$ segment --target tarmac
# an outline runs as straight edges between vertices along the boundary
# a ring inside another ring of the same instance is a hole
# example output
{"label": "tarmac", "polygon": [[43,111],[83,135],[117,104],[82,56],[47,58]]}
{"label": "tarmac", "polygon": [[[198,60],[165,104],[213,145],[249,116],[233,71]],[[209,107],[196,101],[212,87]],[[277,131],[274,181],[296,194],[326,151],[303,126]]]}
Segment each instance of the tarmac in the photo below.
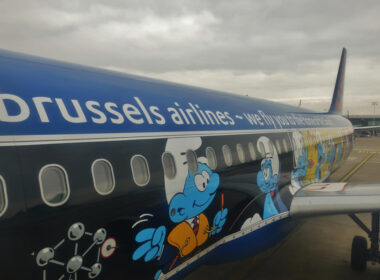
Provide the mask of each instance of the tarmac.
{"label": "tarmac", "polygon": [[[184,279],[187,280],[212,280],[216,279],[237,280],[275,280],[284,279],[305,280],[324,279],[367,280],[380,279],[380,264],[367,263],[367,270],[363,272],[358,272],[351,269],[350,264],[351,246],[353,237],[357,235],[367,237],[366,233],[359,228],[347,215],[337,215],[335,216],[325,216],[314,218],[302,219],[297,229],[290,234],[284,241],[270,249],[254,257],[218,265],[205,265],[200,267]],[[346,161],[330,178],[331,183],[343,180],[350,182],[380,182],[380,137],[369,137],[367,138],[356,138],[354,149]],[[371,214],[360,214],[359,216],[369,227]]]}

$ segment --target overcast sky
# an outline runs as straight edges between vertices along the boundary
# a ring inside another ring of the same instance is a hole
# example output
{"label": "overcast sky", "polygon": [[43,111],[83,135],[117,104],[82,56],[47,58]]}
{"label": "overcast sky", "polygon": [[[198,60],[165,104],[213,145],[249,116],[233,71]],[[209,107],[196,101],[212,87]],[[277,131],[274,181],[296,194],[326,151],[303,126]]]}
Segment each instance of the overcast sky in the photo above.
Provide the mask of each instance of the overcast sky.
{"label": "overcast sky", "polygon": [[344,110],[354,114],[368,114],[373,112],[372,101],[379,101],[377,110],[380,114],[380,1],[332,0],[247,1],[165,0],[83,0],[79,1],[37,0],[30,1],[0,0],[0,48],[83,64],[110,69],[256,97],[273,99],[296,105],[302,99],[302,106],[324,111],[328,108],[334,85],[342,46],[348,49]]}

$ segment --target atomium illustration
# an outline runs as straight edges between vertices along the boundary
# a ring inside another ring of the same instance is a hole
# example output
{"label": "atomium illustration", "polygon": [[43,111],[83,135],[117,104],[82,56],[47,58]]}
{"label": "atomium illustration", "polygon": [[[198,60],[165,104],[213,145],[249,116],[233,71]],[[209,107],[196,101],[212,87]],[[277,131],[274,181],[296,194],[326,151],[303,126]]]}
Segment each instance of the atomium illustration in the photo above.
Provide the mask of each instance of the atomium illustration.
{"label": "atomium illustration", "polygon": [[[57,267],[61,267],[62,272],[57,280],[79,280],[78,273],[80,271],[84,271],[89,279],[94,279],[99,276],[102,270],[101,258],[108,258],[112,256],[116,249],[117,245],[116,240],[111,237],[107,238],[107,232],[105,228],[100,228],[93,233],[85,231],[85,227],[83,223],[78,222],[71,225],[67,232],[67,237],[58,242],[53,248],[49,247],[46,247],[38,251],[36,258],[36,262],[38,266],[43,268],[42,275],[42,280],[48,280],[49,270],[57,270]],[[55,258],[58,254],[59,250],[64,250],[64,244],[70,243],[74,245],[74,251],[71,257],[65,260],[59,260]],[[78,250],[81,244],[91,244],[82,250]],[[91,255],[96,256],[94,259],[88,259],[91,251],[97,251]],[[84,266],[85,263],[92,263],[91,267]]]}

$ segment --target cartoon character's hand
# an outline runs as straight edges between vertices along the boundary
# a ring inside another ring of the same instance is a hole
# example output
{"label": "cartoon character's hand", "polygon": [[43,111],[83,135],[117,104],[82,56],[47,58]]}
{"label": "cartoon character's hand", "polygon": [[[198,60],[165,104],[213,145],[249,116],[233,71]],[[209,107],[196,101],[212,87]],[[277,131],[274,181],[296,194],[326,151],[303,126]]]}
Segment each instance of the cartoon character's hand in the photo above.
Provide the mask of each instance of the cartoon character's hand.
{"label": "cartoon character's hand", "polygon": [[211,235],[217,234],[218,233],[222,230],[223,226],[224,225],[226,221],[226,217],[228,213],[228,209],[223,209],[225,210],[218,211],[215,217],[214,218],[213,229],[215,230],[211,231]]}
{"label": "cartoon character's hand", "polygon": [[136,242],[143,243],[141,246],[139,246],[133,254],[132,259],[135,261],[139,259],[145,254],[144,261],[147,262],[159,256],[161,253],[163,245],[166,235],[166,228],[163,226],[161,226],[156,229],[154,228],[149,228],[142,230],[137,234],[135,238]]}

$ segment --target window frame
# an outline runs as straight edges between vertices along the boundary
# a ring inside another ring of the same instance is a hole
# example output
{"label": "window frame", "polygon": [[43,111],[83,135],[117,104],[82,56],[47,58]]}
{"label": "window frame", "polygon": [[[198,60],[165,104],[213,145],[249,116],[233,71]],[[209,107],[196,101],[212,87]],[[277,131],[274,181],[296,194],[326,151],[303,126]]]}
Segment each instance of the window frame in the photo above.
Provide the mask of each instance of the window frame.
{"label": "window frame", "polygon": [[[233,157],[231,149],[227,144],[226,144],[222,146],[222,151],[224,162],[225,163],[227,167],[231,167],[233,164]],[[226,155],[225,150],[229,150],[228,151],[231,161],[229,164],[226,159]]]}
{"label": "window frame", "polygon": [[[115,175],[114,174],[113,167],[110,161],[104,158],[101,158],[94,160],[91,166],[91,171],[93,182],[94,189],[95,189],[97,193],[104,196],[107,195],[111,194],[114,190],[116,185]],[[96,186],[96,182],[94,172],[94,167],[97,162],[100,162],[98,161],[102,161],[106,163],[110,167],[111,171],[112,178],[113,180],[113,184],[111,189],[109,192],[105,193],[100,192]]]}
{"label": "window frame", "polygon": [[[41,197],[44,203],[49,206],[52,207],[57,207],[62,205],[66,203],[70,196],[71,190],[68,176],[67,172],[64,167],[58,164],[47,164],[42,167],[39,172],[39,184]],[[55,167],[63,171],[66,182],[67,192],[65,199],[58,203],[52,203],[47,200],[44,195],[42,180],[42,174],[45,169],[49,168],[50,167]]]}
{"label": "window frame", "polygon": [[[189,172],[193,174],[197,174],[199,168],[198,165],[199,161],[198,163],[198,156],[195,151],[191,149],[187,149],[185,154],[186,158],[187,165],[188,169]],[[196,167],[195,165],[195,170],[191,170],[189,162],[189,156],[190,154],[193,158],[194,156]]]}
{"label": "window frame", "polygon": [[1,174],[0,176],[0,180],[2,185],[2,189],[4,197],[4,206],[3,210],[0,211],[0,217],[2,217],[5,213],[7,211],[8,205],[8,197],[6,184],[5,180]]}
{"label": "window frame", "polygon": [[[218,163],[216,153],[214,148],[210,146],[209,146],[207,147],[206,147],[205,151],[206,157],[208,164],[209,168],[212,170],[216,170],[218,166]],[[210,151],[212,155],[213,159],[214,157],[215,166],[213,167],[211,167],[209,162],[209,158],[207,157],[208,151]]]}
{"label": "window frame", "polygon": [[[151,178],[149,165],[147,160],[144,156],[140,154],[135,154],[137,155],[133,155],[130,160],[130,164],[133,180],[136,185],[140,187],[144,187],[150,183],[150,178]],[[133,171],[133,167],[132,163],[135,158],[136,158],[139,157],[143,159],[147,168],[147,170],[148,176],[145,184],[139,184],[136,182],[136,178],[134,173]]]}
{"label": "window frame", "polygon": [[[244,148],[242,144],[241,143],[237,143],[236,146],[236,150],[238,157],[240,163],[242,164],[246,163],[246,157]],[[240,149],[240,153],[239,151]]]}
{"label": "window frame", "polygon": [[[261,157],[261,155],[258,151],[256,152],[255,146],[252,141],[249,141],[247,145],[248,146],[248,150],[250,157],[251,160],[249,161],[256,161],[258,158],[258,154],[257,156],[258,152],[260,155]],[[255,156],[256,157],[252,157],[253,153]]]}
{"label": "window frame", "polygon": [[[164,174],[164,175],[167,179],[171,180],[175,178],[176,178],[177,174],[177,168],[175,159],[173,155],[170,151],[166,151],[162,153],[161,158],[161,163],[163,168]],[[172,161],[174,164],[174,176],[171,177],[167,176],[167,172],[164,171],[166,170],[165,167],[164,160],[163,160],[165,155],[167,154],[171,157]]]}

